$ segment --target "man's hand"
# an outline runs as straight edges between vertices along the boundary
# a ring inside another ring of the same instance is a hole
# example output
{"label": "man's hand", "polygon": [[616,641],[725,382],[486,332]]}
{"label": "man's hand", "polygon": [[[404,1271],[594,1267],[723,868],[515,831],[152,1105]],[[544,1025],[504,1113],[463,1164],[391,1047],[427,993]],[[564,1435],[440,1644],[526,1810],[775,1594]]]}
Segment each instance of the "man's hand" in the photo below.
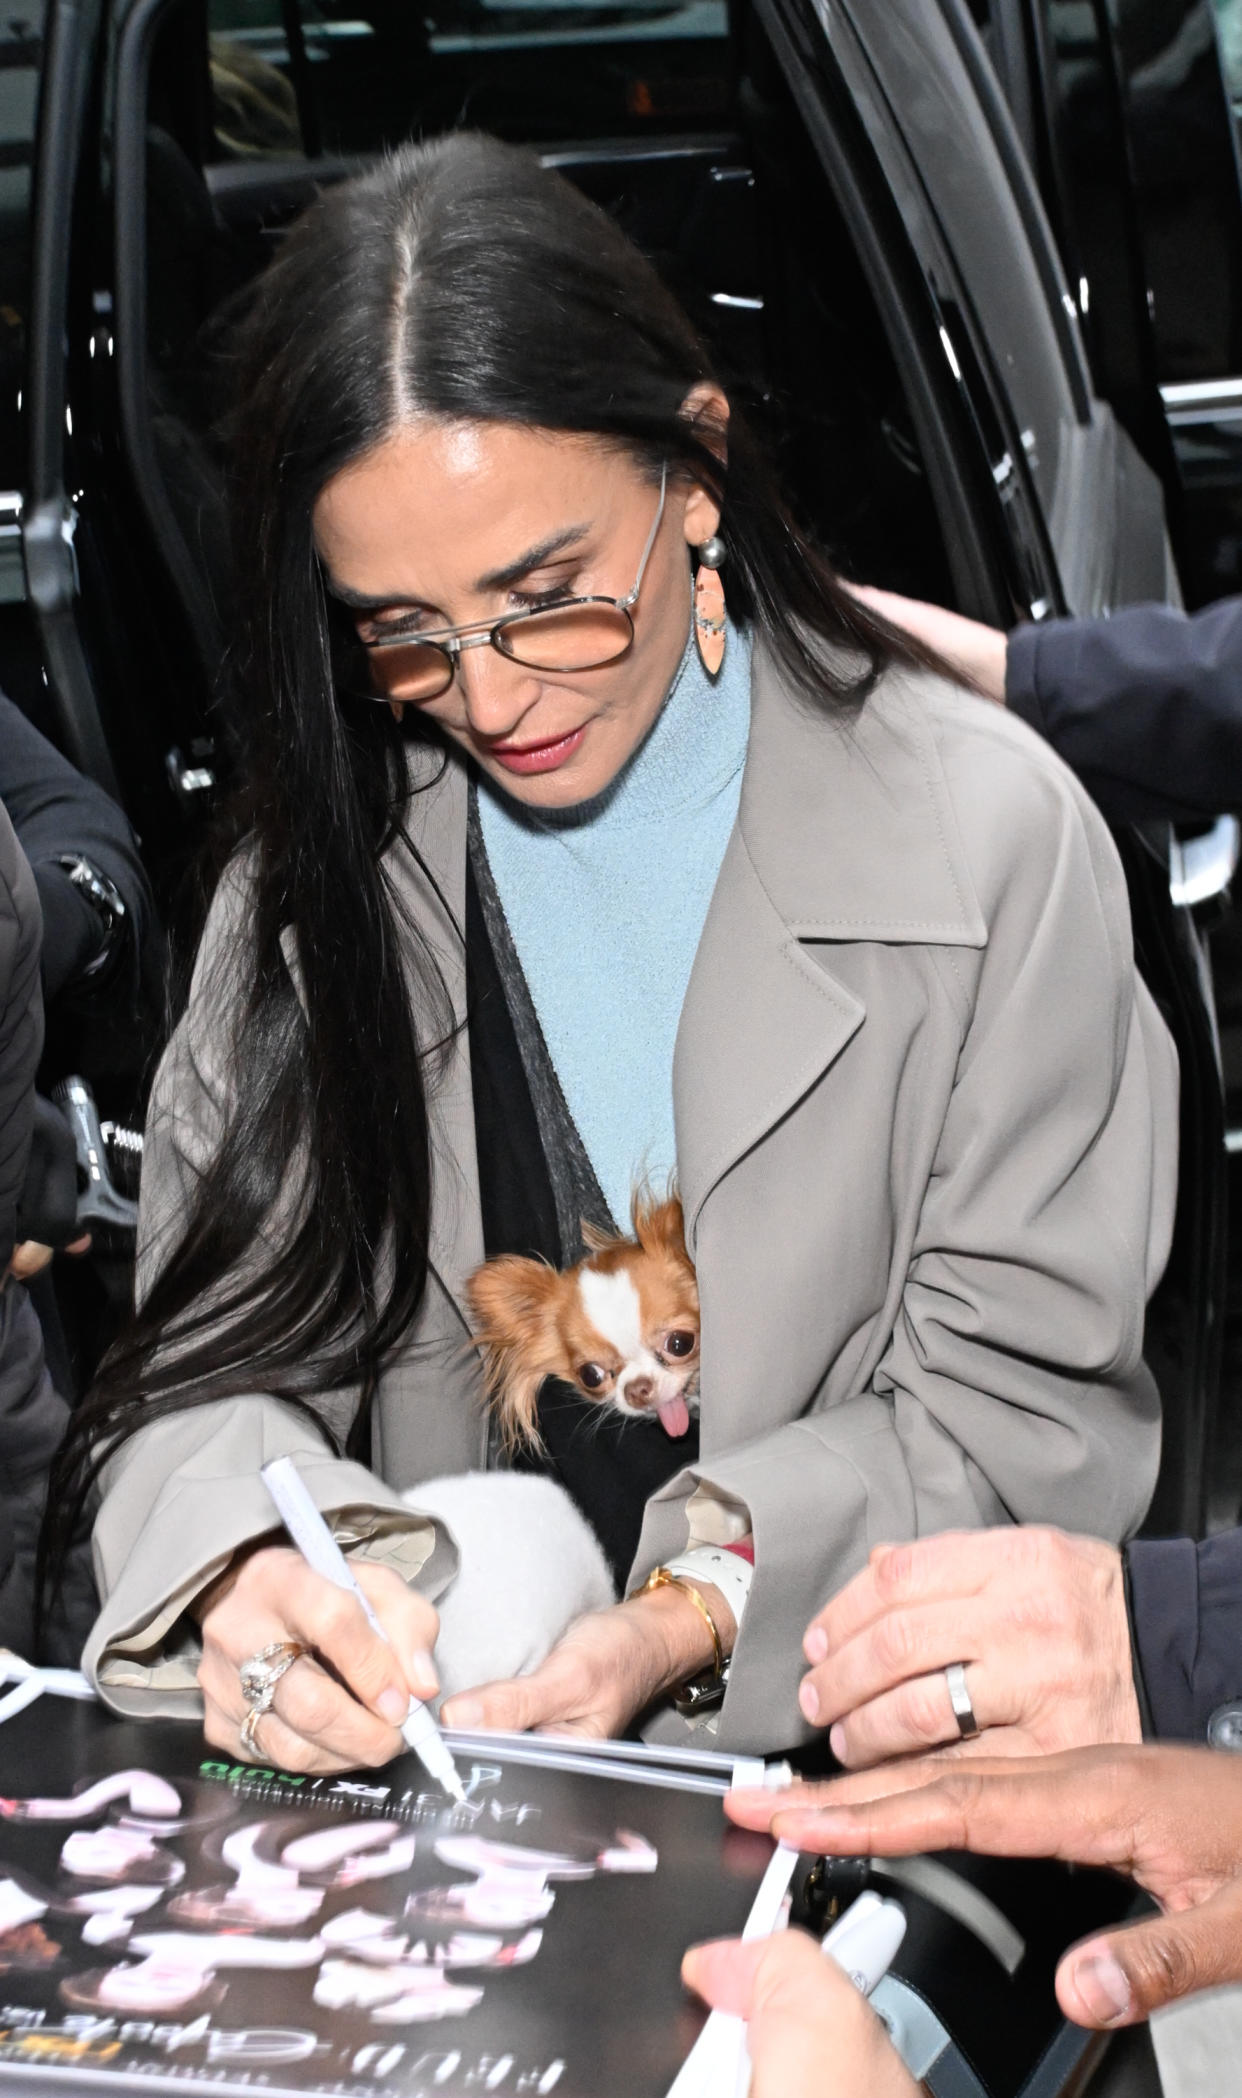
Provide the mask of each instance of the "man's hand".
{"label": "man's hand", "polygon": [[800,1930],[791,1930],[754,1943],[722,1940],[691,1948],[682,1964],[683,1981],[713,2007],[747,2018],[749,2050],[753,2066],[751,2098],[917,2098],[917,2089],[878,2018],[842,1971]]}
{"label": "man's hand", "polygon": [[[32,1279],[52,1262],[54,1249],[35,1240],[25,1240],[16,1245],[10,1260],[8,1272],[18,1281],[26,1282]],[[86,1234],[64,1247],[64,1252],[75,1257],[85,1254],[91,1247],[91,1236]]]}
{"label": "man's hand", "polygon": [[1004,704],[1008,645],[1005,633],[937,606],[868,586],[848,586],[854,595],[890,622],[939,655],[953,671],[982,695]]}
{"label": "man's hand", "polygon": [[[445,1701],[441,1714],[445,1725],[462,1730],[489,1729],[550,1732],[605,1738],[618,1737],[648,1705],[711,1663],[713,1650],[705,1622],[688,1598],[671,1584],[577,1620],[539,1667],[526,1676],[460,1693]],[[704,1584],[702,1592],[727,1649],[736,1630],[729,1606],[714,1587]]]}
{"label": "man's hand", "polygon": [[1242,1761],[1228,1754],[1198,1748],[1140,1747],[1081,1750],[1033,1760],[956,1763],[927,1759],[775,1795],[746,1790],[729,1795],[725,1810],[742,1826],[765,1829],[803,1850],[850,1856],[906,1855],[926,1850],[959,1849],[1006,1857],[1051,1857],[1128,1874],[1161,1905],[1162,1916],[1089,1938],[1062,1956],[1056,1992],[1064,2014],[1083,2026],[1104,2028],[1139,2023],[1164,2005],[1192,1992],[1242,1980]]}
{"label": "man's hand", "polygon": [[[1120,1553],[1100,1540],[1029,1526],[937,1535],[905,1545],[876,1547],[867,1565],[812,1622],[803,1643],[812,1667],[799,1690],[802,1710],[811,1723],[831,1727],[830,1744],[839,1760],[853,1769],[939,1745],[956,1755],[1033,1754],[1101,1743],[1141,1741],[1141,1724],[1133,1676]],[[967,1685],[981,1736],[962,1743],[943,1670],[952,1662],[965,1663]]]}

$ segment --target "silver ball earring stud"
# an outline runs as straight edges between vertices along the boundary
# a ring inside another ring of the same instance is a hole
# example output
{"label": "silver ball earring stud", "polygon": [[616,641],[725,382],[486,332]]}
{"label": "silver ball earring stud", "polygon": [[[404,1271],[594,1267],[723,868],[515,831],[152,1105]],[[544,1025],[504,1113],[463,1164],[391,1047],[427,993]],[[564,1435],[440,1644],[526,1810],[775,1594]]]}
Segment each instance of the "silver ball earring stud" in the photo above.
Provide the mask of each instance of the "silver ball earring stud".
{"label": "silver ball earring stud", "polygon": [[725,543],[719,535],[712,535],[698,547],[697,554],[700,565],[711,570],[718,570],[724,565],[727,555]]}

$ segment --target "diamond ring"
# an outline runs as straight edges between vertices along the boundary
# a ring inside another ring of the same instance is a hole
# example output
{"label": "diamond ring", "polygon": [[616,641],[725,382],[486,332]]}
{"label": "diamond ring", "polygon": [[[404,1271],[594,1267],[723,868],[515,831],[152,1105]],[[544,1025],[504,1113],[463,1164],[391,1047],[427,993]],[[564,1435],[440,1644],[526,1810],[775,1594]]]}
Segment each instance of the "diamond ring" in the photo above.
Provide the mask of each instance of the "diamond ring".
{"label": "diamond ring", "polygon": [[252,1715],[261,1716],[271,1708],[278,1683],[293,1664],[307,1652],[307,1648],[298,1641],[278,1641],[267,1646],[241,1664],[239,1675],[243,1695]]}

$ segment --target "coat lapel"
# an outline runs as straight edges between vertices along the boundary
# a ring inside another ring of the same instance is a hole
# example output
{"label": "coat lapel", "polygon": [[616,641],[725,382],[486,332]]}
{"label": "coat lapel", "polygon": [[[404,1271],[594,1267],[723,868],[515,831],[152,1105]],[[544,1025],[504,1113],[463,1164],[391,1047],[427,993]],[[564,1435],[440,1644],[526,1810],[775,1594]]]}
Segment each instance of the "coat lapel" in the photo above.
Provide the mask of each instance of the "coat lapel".
{"label": "coat lapel", "polygon": [[674,1063],[674,1102],[679,1182],[691,1253],[701,1207],[716,1182],[809,1090],[863,1022],[863,1005],[808,956],[764,890],[741,830],[735,827],[725,856],[683,1005]]}
{"label": "coat lapel", "polygon": [[917,691],[889,672],[862,709],[836,715],[791,691],[761,647],[756,647],[752,680],[752,728],[738,819],[720,873],[683,1006],[674,1065],[674,1099],[680,1183],[692,1252],[702,1205],[725,1174],[811,1090],[866,1020],[862,1002],[831,973],[832,942],[857,941],[983,946],[987,931],[969,874],[943,772]]}
{"label": "coat lapel", "polygon": [[[429,1253],[431,1267],[467,1323],[464,1296],[465,1279],[484,1259],[479,1181],[466,1018],[465,913],[467,774],[452,758],[429,765],[426,748],[416,746],[411,763],[411,793],[406,824],[410,844],[399,838],[386,861],[397,905],[428,942],[442,978],[451,1010],[451,1034],[437,1063],[433,1057],[428,1074],[432,1130],[432,1195]],[[426,1014],[426,993],[416,977],[411,986],[415,1016]]]}

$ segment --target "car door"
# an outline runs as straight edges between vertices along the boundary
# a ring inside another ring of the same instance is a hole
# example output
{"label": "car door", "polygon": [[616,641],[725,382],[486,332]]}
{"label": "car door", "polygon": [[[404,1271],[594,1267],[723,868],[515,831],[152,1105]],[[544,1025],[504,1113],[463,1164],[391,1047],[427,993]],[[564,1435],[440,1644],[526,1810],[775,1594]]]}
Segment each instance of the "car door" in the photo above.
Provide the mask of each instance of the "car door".
{"label": "car door", "polygon": [[[1163,480],[1185,599],[1194,606],[1242,587],[1242,198],[1236,128],[1222,56],[1221,29],[1229,33],[1228,49],[1242,51],[1232,0],[1072,0],[973,0],[999,79],[1027,145],[1083,320],[1096,384]],[[964,10],[964,0],[941,0],[947,16]]]}
{"label": "car door", "polygon": [[[1044,574],[1046,608],[1086,613],[1140,596],[1164,596],[1172,583],[1159,487],[1092,389],[1078,316],[1022,147],[973,28],[963,12],[850,0],[844,8],[822,9],[822,26],[850,77],[855,102],[867,112],[871,137],[924,271],[947,315],[942,317],[959,365],[973,373],[972,395],[982,435],[994,435],[988,463],[1003,491],[1012,535],[1031,546],[1046,533],[1051,569]],[[1041,616],[1040,598],[1032,591],[1028,609]]]}

